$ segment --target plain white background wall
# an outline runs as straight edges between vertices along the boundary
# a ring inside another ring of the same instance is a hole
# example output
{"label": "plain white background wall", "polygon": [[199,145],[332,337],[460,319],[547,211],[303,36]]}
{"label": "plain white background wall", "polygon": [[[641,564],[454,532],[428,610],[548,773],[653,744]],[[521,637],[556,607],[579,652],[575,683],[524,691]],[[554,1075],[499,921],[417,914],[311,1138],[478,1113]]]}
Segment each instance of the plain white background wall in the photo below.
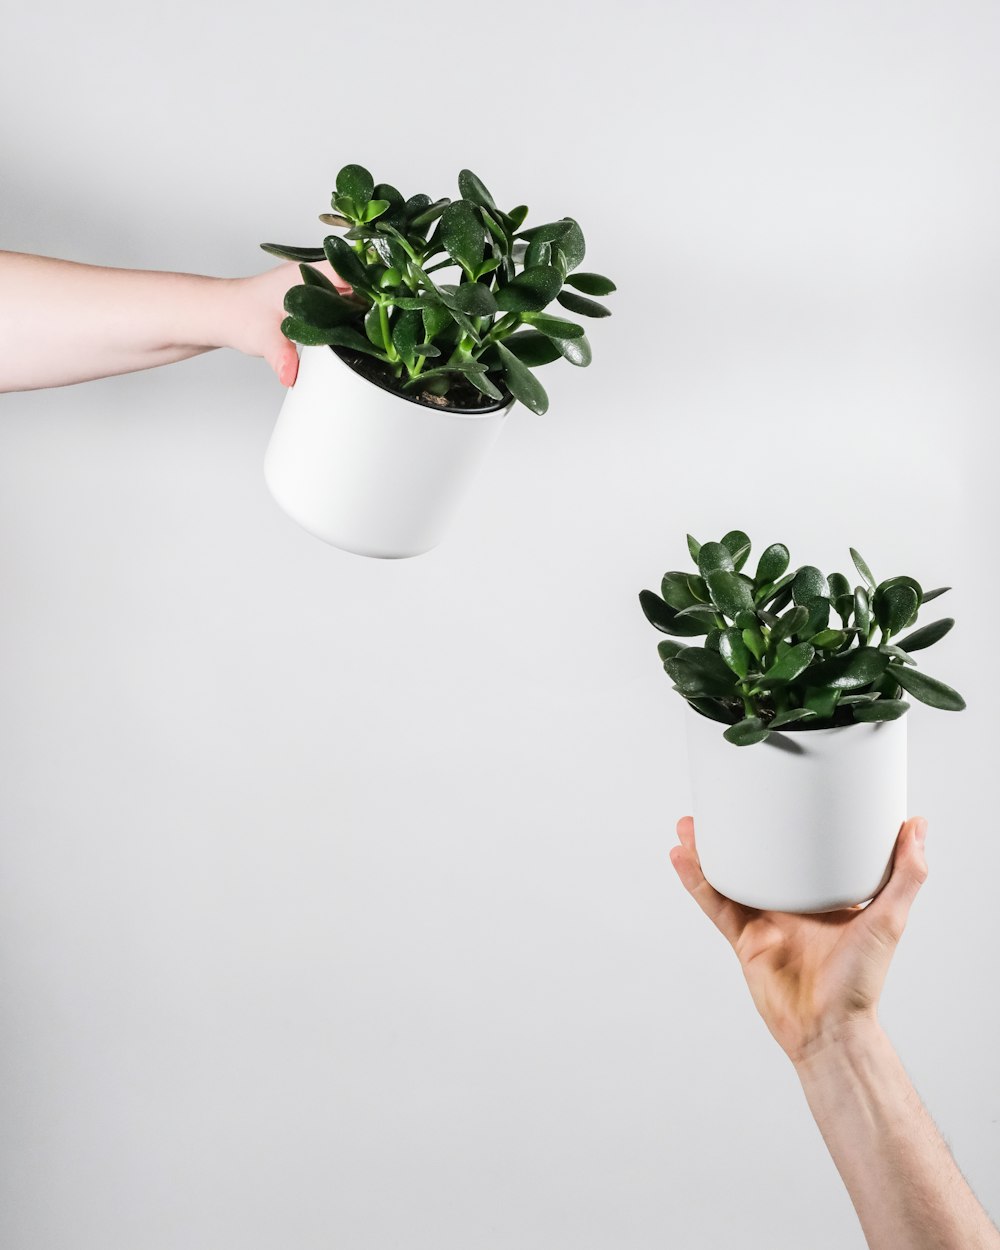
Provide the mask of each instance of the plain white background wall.
{"label": "plain white background wall", "polygon": [[902,571],[956,587],[941,608],[960,622],[926,666],[969,697],[964,715],[911,714],[911,809],[929,816],[931,874],[889,978],[882,1016],[923,1096],[988,1209],[1000,1211],[997,953],[996,724],[987,638],[997,611],[995,485],[1000,263],[1000,9],[992,3],[677,3],[329,6],[77,5],[57,2],[6,15],[0,246],[92,262],[235,275],[265,267],[259,240],[317,241],[336,168],[355,159],[408,192],[452,193],[454,174],[470,164],[508,206],[526,199],[536,220],[575,214],[590,240],[587,266],[616,277],[615,317],[594,327],[595,365],[586,373],[552,365],[548,416],[517,410],[448,543],[414,562],[373,563],[328,549],[289,522],[267,497],[260,464],[282,391],[261,362],[221,353],[150,373],[0,400],[0,1243],[12,1250],[385,1250],[645,1250],[663,1246],[862,1247],[862,1236],[790,1069],[754,1013],[733,955],[679,888],[666,855],[688,800],[681,717],[635,595],[684,560],[684,531],[714,538],[733,526],[791,545],[794,559],[844,569],[853,543],[882,576]]}

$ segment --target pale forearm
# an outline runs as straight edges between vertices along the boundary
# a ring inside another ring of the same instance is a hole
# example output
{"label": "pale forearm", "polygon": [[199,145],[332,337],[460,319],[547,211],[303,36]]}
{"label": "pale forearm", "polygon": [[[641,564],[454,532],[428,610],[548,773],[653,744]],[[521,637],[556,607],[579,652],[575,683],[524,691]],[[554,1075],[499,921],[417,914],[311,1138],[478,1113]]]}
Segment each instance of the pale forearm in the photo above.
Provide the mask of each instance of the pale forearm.
{"label": "pale forearm", "polygon": [[885,1033],[874,1023],[835,1036],[798,1062],[796,1068],[814,1116],[853,1201],[871,1250],[1000,1250],[1000,1235],[971,1191],[915,1091]]}
{"label": "pale forearm", "polygon": [[49,258],[0,251],[0,392],[56,386],[168,364],[227,344],[227,330],[231,319],[232,281],[195,275],[98,267]]}

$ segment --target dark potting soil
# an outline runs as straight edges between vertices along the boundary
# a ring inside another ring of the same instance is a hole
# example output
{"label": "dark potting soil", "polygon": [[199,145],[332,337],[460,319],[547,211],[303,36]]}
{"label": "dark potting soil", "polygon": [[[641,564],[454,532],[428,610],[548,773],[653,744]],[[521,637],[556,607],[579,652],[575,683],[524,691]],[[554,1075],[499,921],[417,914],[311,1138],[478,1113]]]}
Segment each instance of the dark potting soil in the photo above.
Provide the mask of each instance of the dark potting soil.
{"label": "dark potting soil", "polygon": [[379,360],[348,348],[331,347],[344,363],[367,380],[400,398],[421,406],[454,413],[482,415],[498,411],[510,402],[511,397],[502,384],[498,384],[505,397],[500,401],[491,400],[470,383],[463,381],[451,385],[447,395],[441,396],[414,388],[404,389],[400,381]]}

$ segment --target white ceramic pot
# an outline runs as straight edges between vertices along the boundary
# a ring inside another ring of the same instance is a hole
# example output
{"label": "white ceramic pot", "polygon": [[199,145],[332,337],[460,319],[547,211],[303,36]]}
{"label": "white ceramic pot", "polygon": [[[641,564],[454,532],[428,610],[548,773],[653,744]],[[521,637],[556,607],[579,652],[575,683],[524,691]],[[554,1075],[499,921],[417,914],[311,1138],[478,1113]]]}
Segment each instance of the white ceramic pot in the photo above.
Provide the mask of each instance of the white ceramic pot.
{"label": "white ceramic pot", "polygon": [[701,715],[687,704],[686,717],[697,847],[706,878],[722,894],[755,908],[795,912],[822,912],[854,905],[874,897],[887,878],[895,839],[906,816],[906,717],[883,723],[859,723],[827,729],[773,732],[763,743],[738,748],[722,738],[725,726]]}
{"label": "white ceramic pot", "polygon": [[307,531],[339,548],[365,556],[396,558],[415,556],[437,546],[499,433],[512,403],[491,410],[471,411],[437,409],[386,390],[357,373],[329,347],[301,347],[297,381],[287,393],[265,456],[265,480],[278,505]]}

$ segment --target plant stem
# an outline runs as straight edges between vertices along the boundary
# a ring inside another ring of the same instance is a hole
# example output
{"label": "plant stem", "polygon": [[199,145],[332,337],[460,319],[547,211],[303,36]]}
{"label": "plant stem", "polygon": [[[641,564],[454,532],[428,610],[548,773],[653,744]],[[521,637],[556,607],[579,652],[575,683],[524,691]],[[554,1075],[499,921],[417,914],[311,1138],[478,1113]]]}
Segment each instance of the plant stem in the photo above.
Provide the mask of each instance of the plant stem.
{"label": "plant stem", "polygon": [[391,338],[391,332],[389,324],[387,306],[385,302],[379,301],[379,317],[380,327],[387,354],[391,362],[395,362],[399,359]]}

